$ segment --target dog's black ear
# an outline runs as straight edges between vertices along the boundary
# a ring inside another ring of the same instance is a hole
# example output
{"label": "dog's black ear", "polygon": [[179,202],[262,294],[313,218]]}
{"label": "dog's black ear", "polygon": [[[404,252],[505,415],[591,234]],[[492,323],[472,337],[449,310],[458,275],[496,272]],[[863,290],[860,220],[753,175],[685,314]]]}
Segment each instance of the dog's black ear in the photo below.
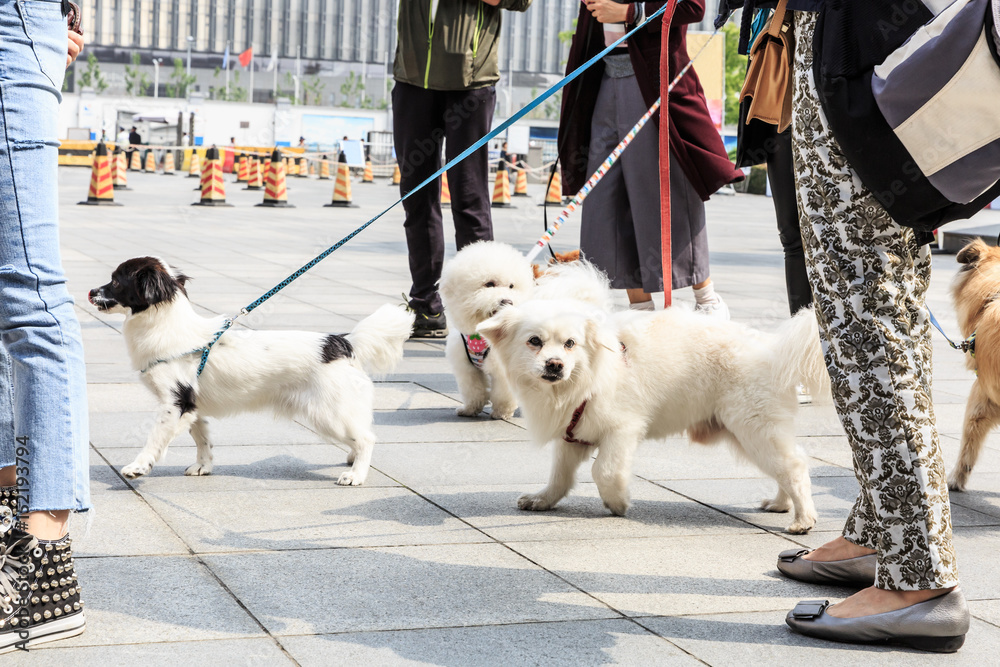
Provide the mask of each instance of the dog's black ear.
{"label": "dog's black ear", "polygon": [[145,301],[150,306],[169,301],[173,298],[180,286],[172,276],[160,267],[150,267],[141,271],[138,276],[138,287]]}
{"label": "dog's black ear", "polygon": [[191,278],[184,273],[178,272],[174,279],[180,291],[187,297],[186,284]]}
{"label": "dog's black ear", "polygon": [[979,261],[988,249],[988,245],[980,239],[976,239],[968,244],[958,252],[956,259],[959,264],[973,264]]}
{"label": "dog's black ear", "polygon": [[519,313],[515,306],[508,306],[503,308],[490,318],[477,326],[477,332],[481,334],[484,338],[494,346],[510,336],[513,332]]}

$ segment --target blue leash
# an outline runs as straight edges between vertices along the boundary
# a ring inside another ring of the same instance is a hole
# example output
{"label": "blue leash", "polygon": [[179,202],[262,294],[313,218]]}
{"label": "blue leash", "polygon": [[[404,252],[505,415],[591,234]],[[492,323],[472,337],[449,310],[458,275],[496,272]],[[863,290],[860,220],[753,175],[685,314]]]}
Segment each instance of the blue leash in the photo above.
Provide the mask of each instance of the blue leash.
{"label": "blue leash", "polygon": [[466,158],[537,107],[600,60],[632,35],[663,14],[669,5],[665,5],[648,17],[644,21],[548,89],[507,120],[450,161],[412,190],[408,192],[378,214],[304,265],[267,292],[244,308],[234,317],[226,319],[223,325],[205,347],[196,349],[188,353],[202,352],[197,374],[200,376],[207,362],[211,349],[228,329],[232,327],[236,319],[251,312],[293,282],[352,239],[380,218],[412,195],[436,180],[446,171]]}
{"label": "blue leash", "polygon": [[975,355],[975,345],[976,333],[975,331],[966,339],[960,343],[956,343],[951,340],[945,332],[937,320],[932,311],[928,308],[930,319],[933,325],[942,335],[953,349],[959,350],[964,353],[968,353],[974,357]]}

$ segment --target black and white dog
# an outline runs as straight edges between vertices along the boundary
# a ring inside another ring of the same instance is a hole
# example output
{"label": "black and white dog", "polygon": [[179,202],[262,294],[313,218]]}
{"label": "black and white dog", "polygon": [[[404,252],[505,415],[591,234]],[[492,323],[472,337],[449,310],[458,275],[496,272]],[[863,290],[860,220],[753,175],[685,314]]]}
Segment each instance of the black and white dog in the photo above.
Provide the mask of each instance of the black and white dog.
{"label": "black and white dog", "polygon": [[413,315],[396,306],[384,305],[345,336],[296,331],[229,330],[215,345],[200,377],[197,373],[202,354],[193,351],[207,344],[222,325],[222,318],[206,318],[194,313],[184,285],[189,278],[156,257],[141,257],[125,261],[113,271],[111,282],[90,292],[89,299],[100,311],[125,314],[123,332],[132,364],[159,402],[159,416],[143,450],[121,473],[133,479],[149,472],[174,438],[187,428],[197,445],[197,462],[186,469],[186,475],[206,475],[212,473],[212,455],[205,418],[270,409],[275,415],[304,420],[326,438],[351,447],[347,460],[353,467],[339,476],[339,485],[361,485],[368,474],[375,438],[373,431],[373,384],[366,372],[389,373],[402,357],[403,344],[412,330]]}

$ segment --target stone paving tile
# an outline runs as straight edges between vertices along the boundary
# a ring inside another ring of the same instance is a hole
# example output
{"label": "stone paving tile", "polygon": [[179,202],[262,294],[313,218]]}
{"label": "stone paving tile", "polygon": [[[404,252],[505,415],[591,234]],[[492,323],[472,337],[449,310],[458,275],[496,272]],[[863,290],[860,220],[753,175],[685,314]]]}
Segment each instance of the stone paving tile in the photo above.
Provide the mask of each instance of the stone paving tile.
{"label": "stone paving tile", "polygon": [[219,584],[206,567],[188,555],[152,557],[79,558],[75,560],[82,590],[88,629],[80,636],[59,642],[58,647],[127,644],[245,638],[265,636],[260,627]]}
{"label": "stone paving tile", "polygon": [[[374,465],[388,476],[419,491],[429,487],[453,485],[485,485],[524,484],[526,492],[533,485],[540,487],[548,480],[551,465],[549,448],[540,448],[532,443],[523,441],[512,441],[470,442],[429,442],[378,443],[373,457]],[[591,479],[589,465],[582,465],[576,479],[583,481]]]}
{"label": "stone paving tile", "polygon": [[[658,482],[666,487],[769,530],[782,531],[790,521],[790,514],[766,512],[759,509],[760,501],[773,496],[777,489],[777,483],[769,479],[755,480],[735,480],[691,480]],[[859,486],[853,477],[812,477],[813,498],[820,518],[814,530],[820,531],[840,530],[856,499]],[[995,525],[999,520],[984,513],[955,507],[953,513],[954,525]]]}
{"label": "stone paving tile", "polygon": [[185,545],[148,503],[126,485],[93,451],[91,457],[91,497],[93,508],[87,515],[76,515],[71,520],[74,553],[79,557],[157,555],[190,553]]}
{"label": "stone paving tile", "polygon": [[[180,493],[282,489],[337,487],[337,478],[350,467],[346,463],[346,447],[326,444],[286,445],[253,445],[213,447],[214,467],[211,475],[194,477],[184,475],[185,469],[196,461],[196,448],[192,445],[172,446],[150,474],[128,482],[143,493],[175,492]],[[105,448],[101,452],[118,471],[133,460],[138,450],[118,448]],[[365,483],[365,487],[398,486],[395,482],[373,468]],[[379,453],[380,445],[376,444],[375,457]]]}
{"label": "stone paving tile", "polygon": [[844,432],[834,409],[831,405],[814,404],[800,406],[795,422],[795,434],[797,438],[817,436],[842,436]]}
{"label": "stone paving tile", "polygon": [[977,466],[970,478],[965,492],[952,492],[950,496],[952,505],[973,509],[996,518],[1000,521],[1000,473],[981,472]]}
{"label": "stone paving tile", "polygon": [[454,409],[426,410],[401,412],[391,411],[375,411],[375,431],[379,442],[422,442],[426,443],[445,442],[463,442],[514,441],[523,440],[528,437],[526,431],[511,424],[494,420],[482,415],[477,418],[460,418],[455,415]]}
{"label": "stone paving tile", "polygon": [[37,647],[28,652],[18,652],[4,655],[2,659],[5,666],[18,667],[46,664],[71,665],[75,667],[106,667],[110,665],[141,665],[145,667],[174,667],[178,665],[232,665],[269,667],[273,665],[294,665],[272,638],[261,638],[230,640],[184,641],[156,641],[156,637],[149,637],[147,643],[100,646],[83,646],[67,648],[63,641]]}
{"label": "stone paving tile", "polygon": [[186,493],[143,493],[149,503],[195,552],[222,552],[252,550],[276,550],[485,542],[490,539],[406,489],[398,488],[336,487],[324,488]]}
{"label": "stone paving tile", "polygon": [[785,610],[758,612],[641,619],[642,624],[713,667],[743,667],[747,665],[836,664],[863,664],[910,667],[947,665],[978,666],[996,663],[995,653],[1000,647],[1000,628],[980,621],[973,621],[965,646],[959,653],[950,655],[930,654],[900,647],[842,644],[803,637],[790,631],[784,623]]}
{"label": "stone paving tile", "polygon": [[605,508],[593,483],[580,484],[552,510],[544,512],[528,512],[517,509],[516,500],[527,489],[517,486],[454,486],[420,489],[423,495],[501,542],[540,540],[584,540],[742,533],[760,533],[758,529],[648,482],[634,480],[630,487],[632,504],[625,517],[615,517]]}
{"label": "stone paving tile", "polygon": [[[672,438],[667,440],[643,442],[637,451],[633,468],[635,475],[651,480],[767,478],[766,474],[743,457],[735,455],[730,447],[725,445],[709,446],[693,443],[685,438]],[[815,460],[810,460],[810,474],[814,477],[854,475],[852,470]],[[812,438],[798,438],[801,445]],[[836,439],[829,436],[823,439],[831,440]]]}
{"label": "stone paving tile", "polygon": [[[148,412],[155,411],[157,403],[153,394],[137,381],[125,383],[90,383],[87,387],[87,392],[91,415],[103,412],[119,412],[123,411],[136,412]],[[86,349],[89,351],[89,344]]]}
{"label": "stone paving tile", "polygon": [[[269,415],[257,413],[222,419],[208,419],[209,437],[214,446],[275,445],[300,444],[320,444],[324,442],[323,437],[296,422],[274,418]],[[156,419],[156,412],[109,412],[91,414],[91,444],[102,450],[106,448],[133,448],[137,454],[145,443],[149,432]],[[195,446],[188,433],[182,433],[171,444],[182,446]]]}
{"label": "stone paving tile", "polygon": [[509,665],[537,665],[575,667],[582,665],[649,665],[682,666],[703,664],[661,638],[626,620],[604,620],[522,624],[495,626],[285,637],[280,640],[290,654],[304,667],[328,665],[333,654],[339,663],[403,666],[436,665],[455,667],[491,667],[501,663]]}
{"label": "stone paving tile", "polygon": [[380,410],[455,409],[461,404],[452,398],[408,382],[376,382],[375,387],[375,409]]}
{"label": "stone paving tile", "polygon": [[312,550],[203,556],[206,562],[273,635],[287,635],[500,624],[521,622],[613,618],[618,616],[599,603],[502,546],[494,544],[473,544],[361,549]]}
{"label": "stone paving tile", "polygon": [[791,609],[797,601],[807,596],[836,595],[837,589],[811,586],[785,579],[778,574],[775,565],[777,552],[796,546],[790,541],[771,534],[730,534],[689,536],[571,541],[511,542],[510,547],[626,615],[666,615],[718,613]]}

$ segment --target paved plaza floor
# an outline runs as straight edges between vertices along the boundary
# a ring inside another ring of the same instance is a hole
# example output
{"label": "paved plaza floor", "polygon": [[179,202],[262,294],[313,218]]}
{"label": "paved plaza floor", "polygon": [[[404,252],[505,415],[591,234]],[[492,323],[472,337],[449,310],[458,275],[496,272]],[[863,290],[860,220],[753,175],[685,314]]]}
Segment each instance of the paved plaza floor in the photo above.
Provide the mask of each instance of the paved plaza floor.
{"label": "paved plaza floor", "polygon": [[[374,469],[364,487],[337,487],[347,453],[302,425],[254,415],[214,421],[215,474],[200,479],[182,475],[195,458],[193,441],[181,436],[150,475],[130,482],[117,472],[137,454],[154,417],[154,403],[126,359],[121,316],[99,314],[85,299],[88,289],[104,284],[117,263],[134,256],[156,254],[191,275],[190,298],[203,313],[232,314],[395,199],[398,191],[384,181],[352,185],[356,208],[328,208],[333,182],[289,178],[290,210],[255,208],[262,196],[227,181],[230,208],[193,207],[195,178],[130,173],[130,191],[115,193],[122,208],[75,206],[86,195],[89,169],[61,168],[62,253],[83,329],[88,363],[93,511],[91,522],[75,517],[72,529],[88,623],[86,634],[33,652],[4,655],[3,664],[298,665],[784,665],[788,664],[983,665],[1000,663],[1000,435],[992,435],[967,492],[952,496],[959,569],[974,617],[965,648],[951,656],[819,642],[791,634],[783,616],[800,598],[842,598],[845,590],[803,585],[777,576],[777,552],[797,546],[816,546],[837,535],[857,492],[846,440],[831,406],[804,406],[797,422],[799,441],[809,455],[819,524],[805,537],[784,534],[787,516],[758,511],[758,501],[775,493],[775,483],[725,450],[691,445],[683,438],[646,442],[636,458],[629,516],[614,518],[605,510],[585,467],[571,496],[549,513],[521,513],[514,500],[546,483],[551,453],[530,444],[520,416],[508,421],[458,418],[456,385],[443,356],[443,342],[409,342],[398,372],[376,385]],[[250,326],[343,332],[382,303],[398,303],[409,286],[401,208],[397,208],[256,312]],[[741,195],[714,197],[708,206],[713,279],[737,320],[766,328],[787,317],[782,257],[769,198]],[[961,358],[935,333],[935,405],[948,468],[956,459],[965,400],[972,380]],[[541,185],[510,209],[494,209],[496,237],[526,251],[542,231]],[[954,256],[936,256],[930,304],[946,328],[957,330],[947,290],[955,269]],[[556,236],[559,250],[578,246],[578,216]],[[1000,222],[1000,212],[983,212],[971,225]],[[693,303],[690,290],[681,290],[674,300]]]}

